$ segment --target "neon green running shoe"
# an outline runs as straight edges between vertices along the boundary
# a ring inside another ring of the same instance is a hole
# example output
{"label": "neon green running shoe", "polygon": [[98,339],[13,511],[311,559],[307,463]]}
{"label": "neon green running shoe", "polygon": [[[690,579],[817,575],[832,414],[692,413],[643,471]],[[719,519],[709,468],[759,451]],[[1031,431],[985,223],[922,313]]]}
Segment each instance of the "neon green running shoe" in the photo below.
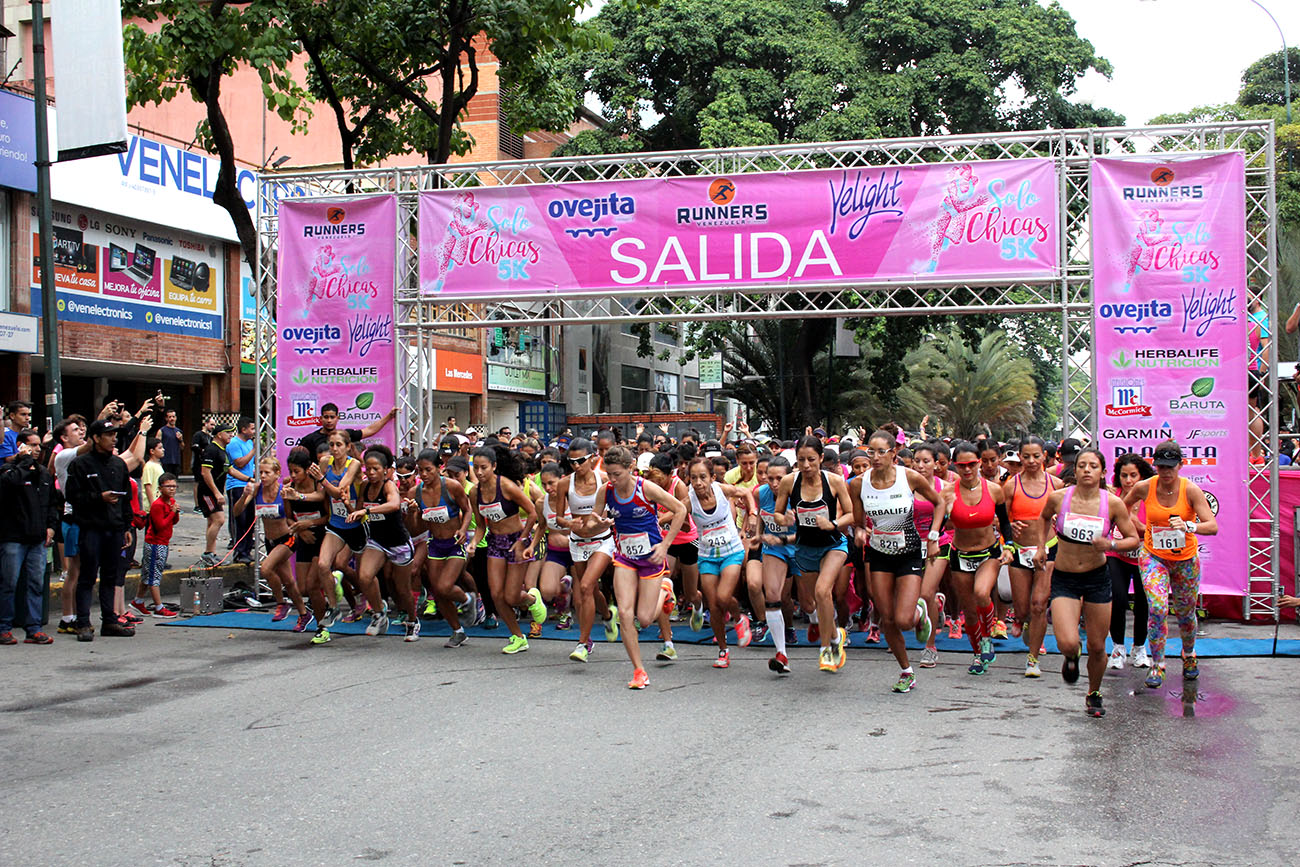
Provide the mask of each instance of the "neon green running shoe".
{"label": "neon green running shoe", "polygon": [[344,597],[342,584],[343,574],[340,570],[334,570],[331,574],[335,583],[335,589],[334,608],[340,604]]}
{"label": "neon green running shoe", "polygon": [[918,642],[924,644],[928,642],[932,629],[932,625],[928,614],[928,610],[923,600],[917,600],[918,621],[915,630],[915,635]]}
{"label": "neon green running shoe", "polygon": [[609,607],[610,619],[604,624],[605,633],[607,641],[612,643],[618,641],[619,637],[619,615],[617,606],[611,604]]}
{"label": "neon green running shoe", "polygon": [[669,644],[665,643],[661,649],[656,655],[656,659],[660,661],[676,661],[678,658],[678,654],[674,646]]}
{"label": "neon green running shoe", "polygon": [[569,656],[569,660],[585,663],[589,661],[589,648],[584,643],[579,643]]}
{"label": "neon green running shoe", "polygon": [[547,616],[547,609],[540,592],[539,588],[532,588],[527,595],[532,599],[532,603],[528,606],[528,610],[534,624],[539,626],[545,623]]}
{"label": "neon green running shoe", "polygon": [[501,651],[505,654],[515,654],[529,650],[528,641],[521,635],[516,635],[512,634],[506,645]]}
{"label": "neon green running shoe", "polygon": [[698,632],[703,630],[704,624],[704,616],[702,604],[698,603],[692,606],[689,624],[692,631]]}
{"label": "neon green running shoe", "polygon": [[310,641],[312,644],[317,645],[323,644],[329,642],[331,638],[330,632],[325,627],[320,627]]}
{"label": "neon green running shoe", "polygon": [[426,604],[423,612],[423,616],[431,618],[436,616],[437,612],[437,607],[436,600],[432,598],[429,598]]}

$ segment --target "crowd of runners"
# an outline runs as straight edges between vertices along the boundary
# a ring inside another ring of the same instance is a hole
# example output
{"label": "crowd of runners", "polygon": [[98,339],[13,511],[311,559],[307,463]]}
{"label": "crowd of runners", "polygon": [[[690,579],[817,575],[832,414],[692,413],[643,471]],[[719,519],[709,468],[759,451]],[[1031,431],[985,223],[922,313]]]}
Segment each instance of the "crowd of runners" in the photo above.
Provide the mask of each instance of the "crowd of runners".
{"label": "crowd of runners", "polygon": [[[1203,491],[1180,475],[1182,452],[1173,440],[1156,446],[1150,463],[1134,453],[1113,460],[1072,438],[1053,444],[1031,435],[1010,443],[907,435],[894,424],[837,438],[812,430],[796,441],[760,440],[728,424],[720,438],[611,430],[543,442],[505,430],[481,438],[450,431],[418,453],[395,456],[387,447],[359,445],[366,432],[339,428],[336,408],[324,406],[321,427],[289,452],[285,467],[274,456],[252,454],[251,430],[217,425],[196,473],[196,498],[208,519],[227,511],[242,529],[260,521],[265,547],[260,569],[274,596],[274,621],[296,617],[291,628],[316,646],[331,642],[338,622],[363,622],[370,637],[398,630],[412,643],[431,619],[443,619],[452,632],[444,647],[465,647],[468,626],[502,630],[504,654],[524,653],[548,619],[575,636],[569,659],[584,664],[597,652],[596,627],[607,644],[621,641],[632,667],[631,689],[649,684],[640,631],[658,629],[657,661],[675,661],[674,623],[712,632],[715,668],[728,668],[736,648],[771,647],[768,668],[780,677],[792,673],[789,649],[801,641],[816,647],[820,672],[843,670],[850,629],[886,645],[900,666],[893,692],[911,692],[920,670],[937,666],[939,633],[970,642],[969,676],[986,676],[996,656],[993,639],[1019,636],[1027,645],[1023,676],[1038,679],[1050,621],[1066,683],[1080,679],[1086,635],[1087,714],[1103,716],[1102,681],[1106,668],[1147,668],[1146,686],[1158,688],[1166,677],[1167,614],[1174,612],[1182,640],[1182,678],[1199,676],[1195,647],[1199,567],[1197,539],[1218,529]],[[93,421],[72,417],[41,438],[11,409],[0,476],[0,501],[23,515],[4,525],[0,643],[15,643],[13,593],[35,546],[58,540],[70,565],[62,631],[89,642],[92,587],[100,582],[101,635],[128,636],[142,615],[173,616],[156,589],[179,511],[176,473],[148,470],[163,454],[146,416],[112,408]],[[135,529],[146,530],[141,590],[129,603],[121,594],[126,559],[135,554]],[[247,433],[248,447],[219,456],[230,440]],[[910,631],[922,649],[915,662],[903,635]],[[1132,643],[1125,641],[1130,599],[1134,610]],[[29,643],[52,640],[29,624]]]}

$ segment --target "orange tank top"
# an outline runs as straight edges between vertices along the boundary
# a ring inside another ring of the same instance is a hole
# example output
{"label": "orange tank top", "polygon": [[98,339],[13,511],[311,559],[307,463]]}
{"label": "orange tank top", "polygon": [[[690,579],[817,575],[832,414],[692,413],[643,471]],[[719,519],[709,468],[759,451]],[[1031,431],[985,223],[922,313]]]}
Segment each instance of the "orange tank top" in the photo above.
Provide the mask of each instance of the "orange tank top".
{"label": "orange tank top", "polygon": [[1144,545],[1147,552],[1164,560],[1175,561],[1189,560],[1197,555],[1198,547],[1195,535],[1172,530],[1170,526],[1170,518],[1176,516],[1186,521],[1194,521],[1196,516],[1187,498],[1187,480],[1180,478],[1176,502],[1171,508],[1159,503],[1157,495],[1157,480],[1152,478],[1146,501],[1146,525]]}
{"label": "orange tank top", "polygon": [[1017,474],[1013,482],[1013,493],[1009,507],[1008,514],[1011,521],[1036,522],[1040,517],[1048,495],[1052,490],[1050,481],[1045,477],[1043,481],[1044,487],[1043,493],[1036,497],[1030,497],[1021,484],[1021,475]]}

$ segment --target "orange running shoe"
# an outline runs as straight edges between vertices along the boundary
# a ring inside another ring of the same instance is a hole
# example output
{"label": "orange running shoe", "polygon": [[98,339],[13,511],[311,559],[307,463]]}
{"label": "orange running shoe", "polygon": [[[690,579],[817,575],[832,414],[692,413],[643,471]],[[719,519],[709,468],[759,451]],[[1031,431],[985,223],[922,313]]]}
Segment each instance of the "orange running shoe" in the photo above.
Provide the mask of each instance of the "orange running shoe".
{"label": "orange running shoe", "polygon": [[671,578],[664,578],[661,585],[665,592],[665,599],[663,605],[663,610],[665,614],[671,615],[676,605],[676,599]]}
{"label": "orange running shoe", "polygon": [[647,672],[643,669],[636,669],[631,680],[628,684],[628,689],[643,689],[648,685],[649,681]]}

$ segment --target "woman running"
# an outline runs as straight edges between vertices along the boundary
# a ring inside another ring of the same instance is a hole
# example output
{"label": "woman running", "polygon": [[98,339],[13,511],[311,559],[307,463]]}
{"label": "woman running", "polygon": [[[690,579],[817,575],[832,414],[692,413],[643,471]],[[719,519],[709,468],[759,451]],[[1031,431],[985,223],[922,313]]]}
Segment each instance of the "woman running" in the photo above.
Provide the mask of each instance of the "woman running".
{"label": "woman running", "polygon": [[1012,540],[1007,546],[1011,556],[1008,566],[1014,610],[1021,629],[1012,628],[1013,636],[1022,630],[1029,650],[1024,675],[1028,678],[1042,677],[1037,657],[1046,632],[1046,609],[1052,591],[1047,557],[1037,561],[1036,554],[1040,549],[1045,552],[1056,543],[1049,535],[1050,526],[1039,521],[1044,506],[1050,493],[1062,485],[1060,479],[1043,471],[1044,443],[1040,437],[1030,435],[1023,439],[1018,451],[1023,469],[1006,480],[1002,489],[1008,508]]}
{"label": "woman running", "polygon": [[1168,629],[1166,620],[1171,608],[1178,621],[1182,644],[1183,678],[1188,681],[1199,677],[1199,667],[1194,648],[1197,625],[1196,606],[1200,583],[1200,565],[1197,536],[1217,535],[1217,521],[1203,491],[1194,483],[1180,477],[1183,456],[1179,445],[1172,439],[1156,445],[1153,455],[1156,476],[1136,483],[1123,500],[1128,507],[1144,500],[1146,512],[1145,536],[1139,555],[1139,566],[1149,607],[1149,639],[1151,650],[1151,670],[1145,682],[1150,689],[1158,688],[1165,680],[1165,651]]}
{"label": "woman running", "polygon": [[414,496],[420,482],[416,457],[402,454],[394,462],[394,477],[402,502],[402,520],[410,537],[414,556],[411,563],[412,591],[418,594],[416,605],[417,614],[423,618],[434,618],[437,612],[432,583],[427,579],[425,566],[427,558],[428,536],[428,526],[421,520],[419,512],[414,503]]}
{"label": "woman running", "polygon": [[[1147,598],[1143,589],[1137,551],[1123,553],[1107,552],[1107,564],[1112,583],[1112,615],[1110,631],[1113,647],[1107,668],[1121,670],[1128,657],[1125,641],[1126,623],[1130,599],[1133,605],[1133,641],[1132,664],[1134,668],[1150,668],[1150,659],[1146,647],[1149,614]],[[1123,499],[1138,482],[1152,477],[1155,473],[1145,459],[1133,452],[1116,458],[1112,491]],[[1130,509],[1130,517],[1140,538],[1145,534],[1146,517],[1145,502],[1139,502]]]}
{"label": "woman running", "polygon": [[966,615],[968,638],[974,651],[974,657],[968,670],[971,675],[984,675],[996,657],[992,644],[994,609],[992,597],[1000,566],[1010,560],[1011,552],[1002,548],[997,534],[997,507],[1004,503],[1003,487],[989,483],[980,473],[979,450],[974,444],[962,441],[952,447],[952,464],[956,465],[959,481],[945,492],[945,501],[954,533],[949,555],[953,586]]}
{"label": "woman running", "polygon": [[[891,689],[898,693],[909,693],[916,683],[902,633],[903,628],[915,628],[917,640],[924,644],[929,640],[932,626],[925,603],[920,599],[922,574],[925,570],[925,554],[914,520],[915,500],[922,497],[932,505],[933,517],[942,525],[946,505],[930,483],[919,473],[896,464],[897,448],[895,435],[879,429],[868,438],[867,453],[871,463],[871,471],[853,479],[849,487],[858,542],[864,551],[869,572],[871,595],[876,607],[885,639],[901,669],[899,679]],[[937,555],[939,533],[928,530],[927,550],[930,557]]]}
{"label": "woman running", "polygon": [[554,601],[554,607],[561,612],[559,628],[567,628],[569,583],[573,562],[569,549],[569,534],[558,522],[559,489],[562,479],[562,471],[557,463],[548,463],[540,469],[540,483],[534,501],[539,517],[534,537],[524,555],[531,557],[544,544],[545,555],[538,577],[538,589],[544,601]]}
{"label": "woman running", "polygon": [[787,653],[787,637],[783,604],[788,596],[794,561],[794,546],[795,536],[776,514],[777,491],[790,469],[789,461],[777,455],[768,461],[766,475],[768,481],[756,490],[762,530],[759,540],[762,546],[763,588],[765,614],[776,651],[769,663],[769,669],[778,674],[789,674],[790,668]]}
{"label": "woman running", "polygon": [[524,592],[524,579],[527,563],[524,553],[536,515],[535,505],[522,490],[523,475],[513,454],[502,445],[480,447],[473,452],[473,464],[478,481],[472,503],[479,522],[471,552],[476,551],[479,539],[486,535],[487,575],[490,591],[498,612],[512,635],[501,652],[512,655],[528,650],[528,643],[519,626],[515,611],[516,606],[527,609],[534,623],[545,623],[546,607],[537,591]]}
{"label": "woman running", "polygon": [[[654,483],[636,477],[631,471],[636,459],[627,449],[613,445],[604,455],[604,464],[609,480],[597,493],[593,511],[583,519],[587,529],[603,528],[615,534],[614,584],[624,646],[635,669],[628,688],[643,689],[650,682],[641,660],[636,622],[651,624],[674,603],[672,581],[666,577],[665,563],[669,544],[685,521],[687,511],[682,503]],[[661,532],[657,507],[665,509],[673,515],[665,532]]]}
{"label": "woman running", "polygon": [[336,599],[337,587],[331,575],[327,586],[317,582],[316,561],[319,557],[327,521],[325,494],[320,490],[319,483],[308,474],[315,461],[305,448],[295,446],[288,455],[289,484],[282,488],[281,494],[288,511],[288,531],[294,535],[294,574],[301,593],[311,598],[312,610],[300,616],[292,631],[303,632],[314,619],[318,621],[318,629],[312,641],[318,644],[327,642],[330,638],[328,631],[319,622],[331,608],[329,602]]}
{"label": "woman running", "polygon": [[[1105,715],[1100,688],[1106,667],[1105,640],[1111,617],[1112,588],[1106,562],[1106,552],[1132,552],[1140,543],[1124,503],[1104,487],[1105,462],[1102,453],[1094,448],[1084,448],[1076,455],[1075,486],[1050,494],[1040,517],[1042,538],[1054,528],[1059,544],[1055,566],[1051,574],[1051,607],[1057,645],[1064,658],[1062,677],[1066,683],[1075,683],[1079,676],[1080,646],[1078,624],[1082,612],[1087,637],[1089,690],[1084,704],[1087,715],[1098,718]],[[1046,566],[1048,550],[1040,547],[1035,554],[1035,565]],[[1120,538],[1115,540],[1111,530],[1117,530]]]}
{"label": "woman running", "polygon": [[358,577],[362,591],[370,602],[372,613],[364,634],[371,636],[387,634],[389,620],[379,587],[378,574],[385,564],[391,564],[394,595],[398,605],[407,616],[403,624],[406,642],[418,641],[420,628],[411,583],[411,568],[414,557],[413,545],[402,516],[403,503],[397,484],[390,477],[393,461],[392,453],[384,446],[372,446],[363,453],[365,477],[359,486],[356,507],[347,517],[348,521],[357,522],[365,529],[366,543],[359,562]]}
{"label": "woman running", "polygon": [[569,531],[569,548],[573,561],[575,587],[573,605],[577,613],[579,628],[578,644],[569,656],[572,661],[587,662],[594,647],[591,637],[599,596],[602,616],[606,621],[605,634],[608,642],[618,641],[619,631],[617,607],[606,604],[600,589],[601,578],[612,563],[614,554],[613,534],[603,526],[590,526],[586,519],[591,514],[599,492],[607,482],[604,473],[595,470],[593,447],[587,439],[577,438],[570,442],[567,461],[573,472],[561,481],[556,524]]}
{"label": "woman running", "polygon": [[[323,461],[313,465],[309,472],[329,498],[330,516],[316,566],[316,581],[323,588],[330,588],[334,603],[323,619],[318,616],[318,627],[326,630],[333,625],[336,615],[334,608],[338,603],[339,583],[332,573],[341,572],[356,587],[356,576],[350,564],[352,557],[360,557],[366,546],[365,532],[360,523],[349,520],[356,498],[356,484],[362,468],[361,462],[349,456],[350,438],[345,431],[336,429],[328,437],[330,456]],[[371,608],[382,606],[376,589],[373,597],[365,597]],[[364,610],[354,604],[349,622],[354,621]]]}
{"label": "woman running", "polygon": [[268,578],[276,606],[270,622],[284,621],[290,609],[290,604],[284,601],[285,588],[299,617],[293,631],[302,632],[310,621],[295,575],[291,568],[296,539],[291,531],[282,493],[281,468],[277,458],[265,457],[258,464],[258,483],[249,483],[245,488],[240,499],[231,506],[231,516],[240,514],[251,505],[254,510],[254,516],[263,522],[264,540],[267,556],[261,563],[260,574]]}
{"label": "woman running", "polygon": [[752,489],[720,483],[714,480],[708,458],[697,458],[688,466],[690,511],[699,532],[699,565],[701,586],[710,610],[710,620],[718,648],[718,655],[712,666],[716,668],[729,668],[730,656],[726,641],[727,616],[737,614],[736,630],[738,646],[747,647],[752,637],[750,619],[740,612],[735,595],[746,553],[745,543],[737,529],[731,511],[731,500],[739,501],[746,515],[746,532],[752,535],[757,529],[757,508],[754,501]]}
{"label": "woman running", "polygon": [[[933,552],[928,554],[922,579],[920,597],[926,604],[931,627],[919,664],[922,668],[934,668],[938,661],[936,635],[944,622],[946,598],[940,587],[949,570],[948,550],[952,540],[952,529],[944,526],[943,515],[937,523],[935,504],[917,493],[914,497],[914,523],[919,536],[938,545]],[[946,481],[936,474],[936,457],[940,448],[946,455],[947,449],[942,443],[922,442],[914,448],[914,469],[942,496]]]}
{"label": "woman running", "polygon": [[457,648],[466,643],[467,637],[459,615],[464,611],[471,627],[480,623],[484,616],[484,608],[477,593],[469,593],[458,584],[466,566],[465,542],[469,535],[472,509],[464,489],[459,482],[442,474],[443,453],[430,449],[423,449],[418,456],[416,466],[420,481],[413,493],[411,511],[422,526],[427,548],[424,563],[424,571],[435,601],[452,631],[444,647]]}
{"label": "woman running", "polygon": [[853,508],[847,485],[840,474],[824,472],[821,468],[823,445],[817,437],[805,436],[795,448],[799,471],[783,479],[777,494],[776,511],[786,526],[796,526],[795,563],[798,575],[800,603],[806,606],[815,600],[816,610],[809,616],[826,627],[818,632],[820,642],[819,669],[825,672],[837,671],[845,665],[847,636],[845,630],[835,625],[834,587],[848,555],[847,541],[843,531],[853,522]]}
{"label": "woman running", "polygon": [[[694,602],[694,597],[700,596],[700,586],[698,530],[688,511],[684,525],[670,541],[666,565],[669,577],[673,576],[675,570],[680,570],[683,592],[682,603],[691,607],[690,626],[695,631],[701,631],[703,626],[703,606]],[[673,457],[666,453],[654,454],[643,476],[673,495],[685,506],[689,506],[689,490],[687,485],[675,476]],[[671,641],[671,623],[665,625],[661,616],[661,628],[667,637],[663,646],[655,658],[662,661],[673,661],[678,657]],[[673,517],[670,511],[659,507],[658,516],[661,526],[666,529]]]}

